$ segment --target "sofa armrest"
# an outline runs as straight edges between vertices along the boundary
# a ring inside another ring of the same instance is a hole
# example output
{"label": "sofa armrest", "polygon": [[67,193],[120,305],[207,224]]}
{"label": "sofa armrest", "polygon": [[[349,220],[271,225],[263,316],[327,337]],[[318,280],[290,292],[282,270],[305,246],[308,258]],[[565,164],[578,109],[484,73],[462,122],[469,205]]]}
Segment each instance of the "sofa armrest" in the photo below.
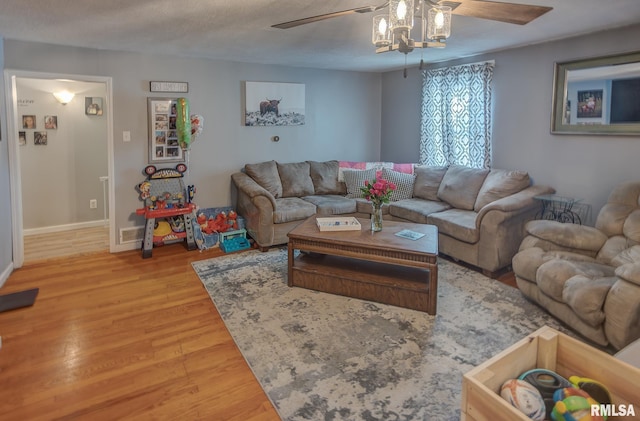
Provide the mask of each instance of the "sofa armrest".
{"label": "sofa armrest", "polygon": [[233,173],[231,177],[238,190],[246,195],[254,202],[257,197],[263,196],[270,201],[274,210],[276,208],[276,204],[274,196],[269,192],[261,186],[258,183],[245,173],[241,172]]}
{"label": "sofa armrest", "polygon": [[533,185],[518,192],[485,205],[479,212],[478,218],[481,219],[483,215],[490,211],[495,210],[506,212],[518,211],[526,208],[541,207],[541,203],[533,198],[544,194],[550,194],[555,192],[555,190],[549,186],[537,185]]}
{"label": "sofa armrest", "polygon": [[543,243],[551,243],[555,249],[576,252],[584,251],[591,255],[595,255],[603,246],[607,240],[607,236],[597,229],[593,227],[547,220],[536,220],[528,222],[525,228],[528,234],[543,241]]}
{"label": "sofa armrest", "polygon": [[640,287],[640,263],[627,263],[616,268],[615,273],[617,277],[634,284]]}
{"label": "sofa armrest", "polygon": [[640,263],[629,263],[618,267],[615,272],[616,276],[619,278],[613,285],[609,291],[604,306],[605,318],[604,325],[606,336],[609,341],[616,349],[620,349],[637,339],[640,338],[640,304]]}

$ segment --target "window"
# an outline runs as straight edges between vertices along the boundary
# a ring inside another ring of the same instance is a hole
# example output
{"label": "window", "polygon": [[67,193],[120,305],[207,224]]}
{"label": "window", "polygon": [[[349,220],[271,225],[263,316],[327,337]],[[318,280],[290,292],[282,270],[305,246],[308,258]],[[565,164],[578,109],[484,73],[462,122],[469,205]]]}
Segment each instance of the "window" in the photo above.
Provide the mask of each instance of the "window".
{"label": "window", "polygon": [[421,165],[441,166],[456,164],[478,168],[491,168],[491,142],[492,120],[491,106],[492,90],[491,86],[494,62],[485,62],[423,71],[423,83],[421,121],[420,160]]}

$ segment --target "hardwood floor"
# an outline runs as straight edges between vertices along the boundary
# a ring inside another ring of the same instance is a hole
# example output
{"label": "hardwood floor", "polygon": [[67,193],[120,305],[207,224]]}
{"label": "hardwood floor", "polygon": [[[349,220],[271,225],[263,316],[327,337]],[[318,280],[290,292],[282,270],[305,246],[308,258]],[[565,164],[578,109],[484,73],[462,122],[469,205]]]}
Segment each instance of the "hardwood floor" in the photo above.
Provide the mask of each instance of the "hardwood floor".
{"label": "hardwood floor", "polygon": [[113,420],[117,419],[226,420],[279,420],[277,414],[232,340],[210,298],[189,264],[193,261],[222,255],[220,251],[186,251],[181,243],[153,249],[153,258],[143,260],[139,251],[111,254],[104,252],[26,264],[11,275],[0,292],[4,294],[39,286],[40,291],[34,306],[0,313],[0,334],[2,341],[0,352],[0,420]]}
{"label": "hardwood floor", "polygon": [[96,227],[42,234],[24,236],[24,256],[25,262],[32,262],[40,260],[92,253],[109,250],[109,237],[108,226]]}
{"label": "hardwood floor", "polygon": [[[34,306],[0,313],[0,334],[2,341],[0,352],[0,419],[6,420],[236,420],[240,421],[275,420],[279,417],[235,345],[210,298],[190,265],[194,261],[223,255],[218,249],[202,252],[185,250],[183,243],[154,248],[152,259],[142,259],[140,251],[111,254],[103,252],[28,263],[11,274],[0,294],[38,287],[40,291]],[[514,276],[506,273],[499,279],[507,284]]]}

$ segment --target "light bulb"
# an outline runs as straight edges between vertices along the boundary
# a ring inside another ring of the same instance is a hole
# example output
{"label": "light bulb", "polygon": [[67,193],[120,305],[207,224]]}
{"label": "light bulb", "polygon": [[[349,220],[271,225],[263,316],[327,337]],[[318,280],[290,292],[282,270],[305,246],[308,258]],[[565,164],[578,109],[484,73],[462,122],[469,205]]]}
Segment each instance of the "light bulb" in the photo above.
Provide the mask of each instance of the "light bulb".
{"label": "light bulb", "polygon": [[440,11],[439,10],[434,19],[434,22],[437,28],[441,29],[444,25],[444,14]]}
{"label": "light bulb", "polygon": [[407,11],[407,7],[405,2],[406,1],[402,0],[398,3],[398,6],[396,10],[396,13],[398,20],[404,20],[406,16]]}
{"label": "light bulb", "polygon": [[384,36],[386,34],[387,30],[387,23],[385,19],[383,18],[379,20],[378,30],[379,34]]}

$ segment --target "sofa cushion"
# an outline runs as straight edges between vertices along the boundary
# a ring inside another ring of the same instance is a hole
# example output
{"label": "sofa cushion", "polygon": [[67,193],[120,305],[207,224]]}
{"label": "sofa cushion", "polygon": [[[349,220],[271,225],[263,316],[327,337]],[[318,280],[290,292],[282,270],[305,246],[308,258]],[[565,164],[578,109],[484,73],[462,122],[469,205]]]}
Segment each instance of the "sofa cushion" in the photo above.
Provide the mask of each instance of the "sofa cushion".
{"label": "sofa cushion", "polygon": [[596,228],[601,231],[608,237],[616,235],[622,235],[624,223],[631,212],[636,209],[636,206],[632,206],[624,204],[614,203],[606,203],[601,209],[596,220],[595,227]]}
{"label": "sofa cushion", "polygon": [[477,213],[473,211],[458,209],[451,209],[440,212],[434,213],[428,216],[427,223],[438,226],[438,232],[467,243],[476,243],[479,239],[480,230],[476,226]]}
{"label": "sofa cushion", "polygon": [[473,210],[478,211],[486,205],[500,199],[516,193],[526,188],[530,185],[529,173],[522,171],[514,171],[498,169],[492,169],[485,179],[479,192]]}
{"label": "sofa cushion", "polygon": [[287,198],[282,198],[276,199],[276,207],[273,214],[273,222],[277,224],[306,219],[316,213],[316,209],[315,205],[300,198],[292,197]]}
{"label": "sofa cushion", "polygon": [[357,198],[362,197],[362,193],[360,189],[365,186],[365,180],[371,181],[375,180],[376,176],[376,169],[372,168],[367,170],[347,170],[343,171],[344,178],[347,189],[347,197],[352,198]]}
{"label": "sofa cushion", "polygon": [[348,198],[338,195],[313,195],[309,196],[304,196],[302,199],[316,205],[316,213],[321,216],[355,213],[356,211],[356,200],[352,198]]}
{"label": "sofa cushion", "polygon": [[276,161],[273,160],[255,164],[245,164],[245,172],[252,178],[262,187],[274,196],[274,198],[278,198],[282,196],[283,191],[279,173],[278,172]]}
{"label": "sofa cushion", "polygon": [[444,166],[440,167],[434,166],[416,166],[414,170],[416,177],[414,184],[414,188],[413,197],[434,201],[441,201],[437,193],[442,180],[446,172],[448,167]]}
{"label": "sofa cushion", "polygon": [[458,165],[452,165],[447,170],[438,189],[438,197],[442,200],[452,205],[455,209],[472,210],[481,187],[489,172],[489,169],[479,169],[466,167]]}
{"label": "sofa cushion", "polygon": [[586,323],[593,327],[598,327],[604,322],[605,316],[603,309],[605,299],[612,285],[617,281],[617,277],[607,277],[591,279],[583,275],[576,275],[567,280],[564,286],[562,296],[565,303],[571,307],[578,317]]}
{"label": "sofa cushion", "polygon": [[310,175],[310,165],[306,162],[300,162],[296,163],[287,163],[283,164],[277,163],[277,169],[280,177],[282,188],[282,197],[299,197],[314,194],[314,185]]}
{"label": "sofa cushion", "polygon": [[632,245],[627,238],[621,235],[617,235],[607,239],[603,246],[600,249],[597,254],[597,260],[603,263],[612,265],[617,266],[612,263],[613,259],[621,253]]}
{"label": "sofa cushion", "polygon": [[314,188],[314,194],[344,194],[343,187],[344,185],[338,181],[339,163],[336,159],[332,161],[321,162],[311,161],[307,161],[310,167],[310,174]]}
{"label": "sofa cushion", "polygon": [[394,216],[408,220],[412,222],[426,224],[428,215],[436,212],[440,212],[451,208],[448,203],[439,201],[429,201],[416,198],[412,198],[390,203],[389,208],[389,213]]}
{"label": "sofa cushion", "polygon": [[400,200],[412,198],[414,188],[415,176],[412,174],[408,174],[399,172],[385,168],[382,169],[382,178],[388,180],[396,185],[396,190],[392,191],[390,195],[390,201],[394,202]]}
{"label": "sofa cushion", "polygon": [[543,264],[538,268],[536,282],[541,291],[549,297],[559,302],[563,302],[563,292],[566,281],[576,275],[583,275],[590,279],[595,279],[605,277],[609,277],[614,275],[614,267],[593,262],[580,262],[557,259],[553,259]]}
{"label": "sofa cushion", "polygon": [[640,209],[636,209],[632,212],[631,212],[625,221],[623,227],[623,234],[632,241],[636,243],[640,243]]}
{"label": "sofa cushion", "polygon": [[640,263],[640,245],[636,245],[623,250],[619,253],[611,260],[611,264],[617,267],[629,263]]}

